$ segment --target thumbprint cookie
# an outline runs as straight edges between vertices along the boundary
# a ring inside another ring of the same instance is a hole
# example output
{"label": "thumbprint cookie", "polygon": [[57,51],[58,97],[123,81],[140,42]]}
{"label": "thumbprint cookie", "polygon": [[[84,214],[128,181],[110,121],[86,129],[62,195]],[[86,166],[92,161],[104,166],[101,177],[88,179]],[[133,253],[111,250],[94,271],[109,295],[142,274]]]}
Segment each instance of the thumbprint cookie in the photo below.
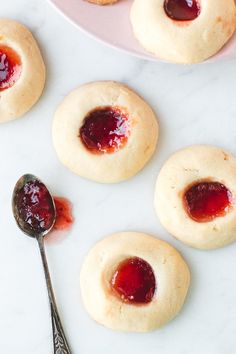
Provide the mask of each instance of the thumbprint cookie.
{"label": "thumbprint cookie", "polygon": [[60,105],[55,114],[53,125],[53,141],[58,156],[62,163],[72,171],[80,176],[102,183],[116,183],[127,179],[139,172],[149,160],[154,153],[158,137],[158,125],[156,117],[153,111],[147,103],[138,95],[126,86],[116,82],[106,81],[102,82],[94,82],[81,86],[68,95]]}
{"label": "thumbprint cookie", "polygon": [[162,168],[157,179],[155,194],[155,206],[158,217],[165,228],[175,237],[181,241],[193,247],[201,249],[210,249],[222,247],[236,240],[236,208],[235,204],[236,188],[236,158],[222,149],[211,146],[198,145],[186,148],[177,152],[169,158]]}
{"label": "thumbprint cookie", "polygon": [[150,0],[146,1],[140,0],[135,0],[131,9],[131,18],[134,34],[143,47],[154,54],[161,59],[172,62],[189,64],[201,62],[212,56],[218,52],[230,38],[234,32],[236,27],[236,6],[234,0],[155,0]]}
{"label": "thumbprint cookie", "polygon": [[174,318],[183,306],[190,283],[190,273],[187,265],[179,253],[169,244],[154,237],[139,232],[121,232],[106,238],[96,244],[86,257],[82,267],[80,279],[82,299],[85,307],[90,316],[99,323],[113,330],[131,332],[146,332],[154,330],[162,326]]}
{"label": "thumbprint cookie", "polygon": [[29,30],[21,24],[15,21],[7,19],[0,19],[0,103],[0,122],[7,122],[23,115],[34,105],[41,95],[45,84],[45,66],[40,51],[36,42]]}

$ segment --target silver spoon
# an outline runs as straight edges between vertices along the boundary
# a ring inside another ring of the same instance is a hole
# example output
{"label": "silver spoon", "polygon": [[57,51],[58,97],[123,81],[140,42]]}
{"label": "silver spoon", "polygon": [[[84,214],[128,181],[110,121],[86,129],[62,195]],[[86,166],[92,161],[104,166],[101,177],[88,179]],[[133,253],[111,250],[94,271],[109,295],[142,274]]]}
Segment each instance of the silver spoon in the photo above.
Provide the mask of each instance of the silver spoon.
{"label": "silver spoon", "polygon": [[51,314],[53,337],[54,354],[71,354],[60,319],[57,308],[49,272],[44,246],[44,236],[50,232],[54,225],[56,218],[56,211],[54,201],[46,186],[36,177],[30,174],[25,174],[17,182],[13,192],[12,201],[12,208],[14,216],[18,226],[25,234],[36,239],[38,243],[44,270],[48,292]]}

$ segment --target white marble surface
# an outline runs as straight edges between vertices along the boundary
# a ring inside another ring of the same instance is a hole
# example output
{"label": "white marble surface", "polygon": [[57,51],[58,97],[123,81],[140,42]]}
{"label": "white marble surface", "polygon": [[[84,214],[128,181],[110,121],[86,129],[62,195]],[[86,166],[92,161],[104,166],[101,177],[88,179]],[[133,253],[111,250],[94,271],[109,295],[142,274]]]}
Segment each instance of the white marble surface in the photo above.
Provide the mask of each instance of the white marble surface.
{"label": "white marble surface", "polygon": [[[51,354],[51,337],[47,298],[38,251],[34,241],[20,234],[15,225],[11,213],[11,193],[15,182],[22,173],[31,172],[39,176],[50,186],[54,193],[68,197],[73,203],[76,222],[67,239],[60,244],[46,247],[59,307],[74,354],[236,354],[235,334],[236,328],[236,283],[235,260],[236,244],[217,251],[203,252],[191,249],[176,241],[163,229],[155,215],[152,204],[155,179],[162,164],[169,155],[177,149],[192,143],[212,143],[236,153],[236,59],[227,62],[186,67],[142,61],[113,50],[87,37],[62,18],[45,0],[10,0],[1,2],[1,17],[10,17],[21,21],[30,27],[41,45],[47,65],[48,75],[46,89],[42,98],[32,111],[23,118],[0,127],[0,241],[0,354]],[[79,272],[83,257],[92,245],[102,237],[119,230],[139,230],[158,235],[179,249],[190,264],[192,275],[192,285],[186,304],[178,317],[163,329],[150,334],[125,334],[112,332],[94,323],[87,315],[82,306],[79,291]],[[57,160],[51,141],[51,125],[53,113],[60,100],[73,88],[82,83],[98,79],[110,79],[122,81],[135,89],[148,100],[159,116],[161,131],[159,146],[154,158],[140,174],[127,182],[116,185],[101,185],[81,179],[67,171]]]}

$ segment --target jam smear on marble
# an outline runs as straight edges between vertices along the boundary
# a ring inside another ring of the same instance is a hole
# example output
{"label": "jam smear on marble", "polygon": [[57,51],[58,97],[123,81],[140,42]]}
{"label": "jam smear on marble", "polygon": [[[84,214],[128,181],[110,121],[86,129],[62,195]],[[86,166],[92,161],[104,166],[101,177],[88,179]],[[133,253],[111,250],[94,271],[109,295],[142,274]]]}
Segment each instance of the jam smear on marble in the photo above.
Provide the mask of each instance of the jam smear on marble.
{"label": "jam smear on marble", "polygon": [[18,54],[11,48],[5,45],[0,45],[0,92],[9,88],[13,86],[19,78],[21,74],[22,69],[22,65],[21,60]]}
{"label": "jam smear on marble", "polygon": [[167,15],[167,16],[176,21],[192,21],[196,19],[200,14],[201,10],[200,5],[198,0],[165,0],[164,5],[164,9]]}
{"label": "jam smear on marble", "polygon": [[121,262],[112,277],[111,282],[111,287],[113,291],[117,294],[122,301],[132,304],[146,304],[152,301],[156,288],[156,281],[153,270],[149,264],[144,260],[138,257],[132,257],[134,258],[129,258]]}
{"label": "jam smear on marble", "polygon": [[103,107],[98,107],[90,112],[88,114],[85,118],[82,126],[80,129],[79,135],[85,147],[90,151],[96,154],[111,153],[115,152],[119,150],[124,147],[127,142],[129,135],[130,131],[129,126],[129,119],[127,114],[122,109],[118,107],[105,106]]}
{"label": "jam smear on marble", "polygon": [[230,208],[232,199],[232,194],[222,183],[216,182],[208,182],[204,182],[196,183],[186,190],[184,197],[184,205],[187,212],[190,217],[194,220],[198,222],[207,222],[212,220],[217,217],[224,216]]}
{"label": "jam smear on marble", "polygon": [[71,204],[67,199],[60,197],[55,197],[56,196],[53,197],[56,209],[56,219],[55,223],[53,227],[53,230],[58,231],[62,231],[66,230],[70,228],[74,220],[73,216],[72,215],[72,208]]}

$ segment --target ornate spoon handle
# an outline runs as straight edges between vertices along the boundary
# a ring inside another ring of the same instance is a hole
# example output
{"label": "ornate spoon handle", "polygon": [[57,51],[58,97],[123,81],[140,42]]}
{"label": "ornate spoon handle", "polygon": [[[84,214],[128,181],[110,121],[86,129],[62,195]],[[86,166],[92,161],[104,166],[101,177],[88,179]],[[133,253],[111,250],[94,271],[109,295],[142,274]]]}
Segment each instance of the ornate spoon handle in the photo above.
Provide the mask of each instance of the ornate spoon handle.
{"label": "ornate spoon handle", "polygon": [[43,265],[46,281],[49,299],[51,312],[52,327],[53,333],[53,338],[54,354],[71,354],[64,332],[60,319],[57,308],[54,294],[51,281],[50,276],[49,270],[46,257],[44,246],[43,236],[39,236],[37,239],[39,247]]}

